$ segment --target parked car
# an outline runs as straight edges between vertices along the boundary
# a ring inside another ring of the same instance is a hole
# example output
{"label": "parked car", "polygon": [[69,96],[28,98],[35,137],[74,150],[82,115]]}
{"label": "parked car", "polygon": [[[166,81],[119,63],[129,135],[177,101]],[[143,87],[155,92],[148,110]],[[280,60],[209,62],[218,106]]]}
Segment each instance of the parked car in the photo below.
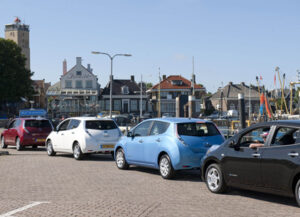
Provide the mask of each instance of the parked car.
{"label": "parked car", "polygon": [[172,178],[176,170],[183,170],[187,169],[200,168],[200,160],[205,154],[208,148],[215,144],[223,144],[224,138],[216,127],[212,122],[199,119],[177,118],[157,118],[143,121],[130,131],[127,136],[122,137],[115,147],[115,154],[116,164],[119,169],[128,169],[129,165],[136,165],[159,169],[162,177],[166,179]]}
{"label": "parked car", "polygon": [[46,137],[49,135],[53,128],[52,124],[48,119],[38,118],[16,118],[9,123],[6,130],[3,131],[1,135],[1,147],[6,149],[8,145],[15,146],[18,151],[19,151],[26,146],[32,146],[34,149],[38,146],[44,146]]}
{"label": "parked car", "polygon": [[229,187],[234,187],[277,194],[287,196],[295,197],[298,204],[300,207],[300,121],[274,121],[276,122],[263,123],[257,124],[247,128],[223,143],[221,146],[213,146],[202,160],[202,176],[206,183],[209,190],[214,193],[222,193]]}
{"label": "parked car", "polygon": [[79,160],[83,158],[84,154],[91,153],[113,153],[115,145],[121,136],[121,132],[115,122],[111,119],[106,118],[86,117],[75,117],[64,120],[60,123],[55,130],[50,133],[46,140],[47,152],[49,156],[54,156],[58,152],[72,153],[75,159]]}
{"label": "parked car", "polygon": [[131,122],[129,118],[127,116],[123,115],[114,115],[112,118],[117,124],[119,128],[123,134],[128,130],[130,130],[131,126]]}

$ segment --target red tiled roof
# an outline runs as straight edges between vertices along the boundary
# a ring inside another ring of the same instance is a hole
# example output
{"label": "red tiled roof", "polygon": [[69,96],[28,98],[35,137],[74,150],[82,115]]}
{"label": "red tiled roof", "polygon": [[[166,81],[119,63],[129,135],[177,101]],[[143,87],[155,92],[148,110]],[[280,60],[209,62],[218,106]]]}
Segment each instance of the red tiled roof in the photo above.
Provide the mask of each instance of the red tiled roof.
{"label": "red tiled roof", "polygon": [[[160,89],[190,89],[191,87],[192,82],[189,80],[181,76],[177,75],[171,75],[167,77],[167,78],[160,82]],[[180,80],[182,81],[182,85],[173,85],[171,82],[175,80]],[[159,84],[155,84],[151,89],[158,89]],[[203,86],[195,84],[195,89],[202,88],[203,88]]]}

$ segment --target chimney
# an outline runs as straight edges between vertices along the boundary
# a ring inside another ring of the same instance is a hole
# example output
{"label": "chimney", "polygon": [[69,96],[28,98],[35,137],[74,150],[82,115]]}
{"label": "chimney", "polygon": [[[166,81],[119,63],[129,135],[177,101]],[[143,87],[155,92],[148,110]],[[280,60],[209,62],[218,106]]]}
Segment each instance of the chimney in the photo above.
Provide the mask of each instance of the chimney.
{"label": "chimney", "polygon": [[163,80],[167,79],[166,78],[166,75],[163,75]]}
{"label": "chimney", "polygon": [[245,86],[245,83],[243,82],[240,83],[242,84],[240,85]]}
{"label": "chimney", "polygon": [[229,82],[230,87],[232,84],[233,86],[233,82]]}
{"label": "chimney", "polygon": [[82,61],[82,58],[80,57],[76,57],[76,65],[81,65]]}
{"label": "chimney", "polygon": [[64,59],[63,64],[63,74],[64,76],[67,72],[67,63],[66,59]]}
{"label": "chimney", "polygon": [[134,82],[135,80],[134,79],[134,75],[131,75],[131,81]]}
{"label": "chimney", "polygon": [[92,70],[89,63],[88,65],[87,63],[87,70],[90,72],[92,72]]}

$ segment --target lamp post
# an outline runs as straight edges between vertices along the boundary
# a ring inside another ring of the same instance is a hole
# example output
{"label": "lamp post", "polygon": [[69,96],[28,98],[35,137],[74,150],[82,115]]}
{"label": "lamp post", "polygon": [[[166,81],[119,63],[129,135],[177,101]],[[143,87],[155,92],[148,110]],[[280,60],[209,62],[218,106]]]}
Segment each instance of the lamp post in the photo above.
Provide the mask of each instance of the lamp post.
{"label": "lamp post", "polygon": [[109,57],[111,61],[111,68],[110,83],[110,110],[109,114],[111,119],[112,117],[112,82],[113,66],[113,59],[117,56],[124,56],[129,57],[133,55],[129,54],[117,54],[113,55],[113,56],[107,53],[100,52],[94,51],[92,51],[92,54],[101,54],[105,55]]}

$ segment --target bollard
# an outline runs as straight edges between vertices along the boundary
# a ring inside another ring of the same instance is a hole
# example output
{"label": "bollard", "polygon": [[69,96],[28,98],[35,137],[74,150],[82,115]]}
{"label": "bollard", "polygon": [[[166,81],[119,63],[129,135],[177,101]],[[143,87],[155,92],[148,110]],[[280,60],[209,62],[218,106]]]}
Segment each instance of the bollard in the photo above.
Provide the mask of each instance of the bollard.
{"label": "bollard", "polygon": [[241,129],[242,129],[246,128],[245,117],[245,108],[244,95],[242,94],[238,94],[238,99],[239,109],[239,113],[240,125]]}

